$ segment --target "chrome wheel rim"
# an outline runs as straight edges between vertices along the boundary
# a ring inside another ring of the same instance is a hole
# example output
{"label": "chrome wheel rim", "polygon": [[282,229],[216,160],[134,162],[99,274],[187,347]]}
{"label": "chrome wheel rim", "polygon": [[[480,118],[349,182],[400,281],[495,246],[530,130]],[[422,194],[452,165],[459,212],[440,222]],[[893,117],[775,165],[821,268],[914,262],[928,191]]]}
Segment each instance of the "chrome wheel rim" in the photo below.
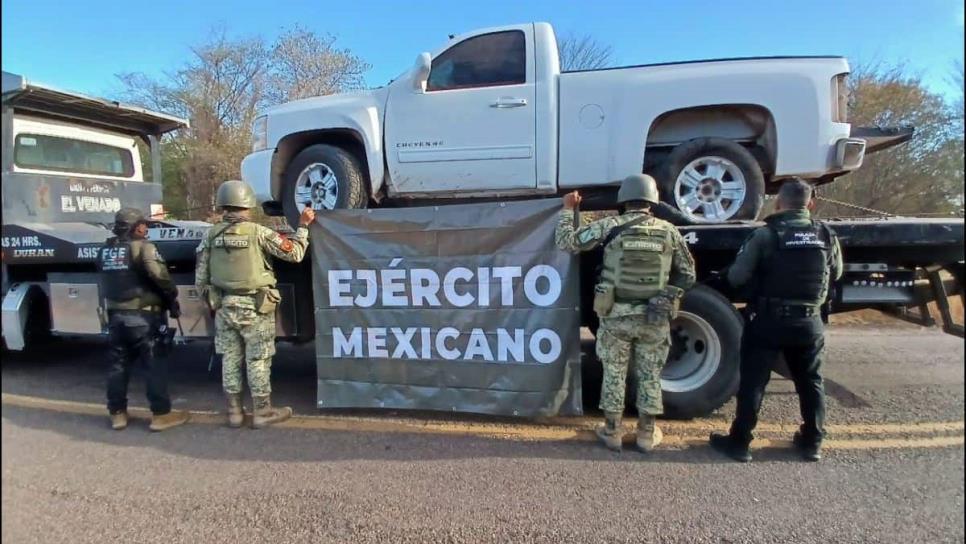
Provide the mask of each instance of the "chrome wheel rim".
{"label": "chrome wheel rim", "polygon": [[674,196],[678,209],[689,218],[695,221],[712,223],[725,221],[735,216],[743,205],[747,194],[747,182],[742,171],[733,161],[717,156],[704,156],[690,162],[679,173],[674,186]]}
{"label": "chrome wheel rim", "polygon": [[703,318],[690,312],[680,311],[671,325],[671,349],[661,377],[662,390],[677,393],[694,391],[705,385],[716,373],[720,365],[722,352],[720,338],[711,325]]}
{"label": "chrome wheel rim", "polygon": [[315,211],[335,209],[338,197],[338,185],[336,176],[332,169],[324,163],[312,163],[303,169],[296,180],[294,195],[294,199],[297,210],[302,210],[306,205],[310,205]]}

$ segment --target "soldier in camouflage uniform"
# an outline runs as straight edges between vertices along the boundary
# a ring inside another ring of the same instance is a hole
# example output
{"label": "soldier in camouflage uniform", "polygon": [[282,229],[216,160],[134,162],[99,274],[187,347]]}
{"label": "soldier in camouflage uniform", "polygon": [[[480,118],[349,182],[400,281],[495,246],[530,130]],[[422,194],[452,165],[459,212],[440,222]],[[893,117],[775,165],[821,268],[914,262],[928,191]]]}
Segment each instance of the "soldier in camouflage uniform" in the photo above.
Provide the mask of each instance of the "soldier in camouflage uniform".
{"label": "soldier in camouflage uniform", "polygon": [[601,276],[595,290],[594,309],[600,318],[600,327],[597,334],[597,353],[603,365],[603,379],[600,406],[605,415],[605,423],[596,429],[597,435],[609,449],[620,451],[622,442],[621,419],[623,414],[627,371],[632,362],[638,381],[636,405],[640,415],[637,428],[637,446],[644,452],[652,451],[663,439],[655,420],[663,411],[660,376],[669,351],[669,324],[677,309],[678,301],[695,280],[694,262],[683,238],[673,225],[650,215],[650,206],[660,203],[654,178],[641,174],[630,176],[623,181],[618,194],[618,203],[624,206],[623,214],[604,218],[582,227],[576,226],[575,211],[582,197],[576,192],[566,195],[556,231],[556,244],[560,249],[575,253],[604,246],[604,261]]}
{"label": "soldier in camouflage uniform", "polygon": [[280,298],[271,261],[272,257],[294,263],[302,262],[308,246],[308,228],[315,216],[311,207],[304,210],[294,237],[285,238],[271,229],[250,221],[250,210],[257,205],[252,187],[241,181],[227,181],[219,187],[215,204],[225,212],[222,220],[211,228],[197,249],[196,284],[208,299],[211,308],[215,311],[215,349],[223,358],[223,387],[227,396],[229,427],[240,427],[244,420],[242,393],[244,384],[243,367],[247,367],[248,384],[254,403],[253,428],[259,428],[288,419],[293,412],[290,407],[273,407],[271,403],[270,368],[275,349],[275,309]]}

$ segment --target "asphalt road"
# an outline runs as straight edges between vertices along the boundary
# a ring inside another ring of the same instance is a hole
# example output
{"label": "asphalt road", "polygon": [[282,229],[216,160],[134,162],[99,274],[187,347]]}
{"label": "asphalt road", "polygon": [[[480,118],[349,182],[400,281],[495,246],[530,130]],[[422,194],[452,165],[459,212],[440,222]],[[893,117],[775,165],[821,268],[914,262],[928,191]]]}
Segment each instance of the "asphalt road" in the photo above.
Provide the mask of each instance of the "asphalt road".
{"label": "asphalt road", "polygon": [[[892,329],[837,329],[830,333],[827,372],[830,383],[830,447],[822,464],[804,464],[783,444],[757,449],[755,462],[745,466],[721,459],[698,442],[679,443],[647,457],[632,450],[616,455],[587,440],[524,440],[457,434],[323,430],[288,427],[254,431],[197,423],[160,434],[149,433],[140,419],[124,432],[109,431],[105,417],[20,406],[5,400],[2,411],[2,538],[15,542],[523,542],[964,542],[963,402],[964,355],[962,340],[910,327]],[[100,344],[52,345],[40,354],[4,356],[2,389],[6,399],[14,394],[100,404],[103,398],[103,362]],[[206,410],[222,409],[217,380],[205,374],[205,346],[179,348],[171,386],[177,407]],[[311,350],[281,349],[274,379],[277,398],[304,414],[316,414]],[[768,424],[794,425],[796,409],[790,382],[774,379],[762,418]],[[516,420],[404,413],[410,419],[519,426]],[[671,436],[695,425],[725,428],[731,405],[701,422],[665,423]],[[590,426],[592,418],[543,423],[552,428]],[[132,404],[143,406],[143,387],[132,386]],[[950,423],[933,430],[923,423]],[[393,414],[365,412],[385,419]],[[778,439],[783,432],[762,433]]]}

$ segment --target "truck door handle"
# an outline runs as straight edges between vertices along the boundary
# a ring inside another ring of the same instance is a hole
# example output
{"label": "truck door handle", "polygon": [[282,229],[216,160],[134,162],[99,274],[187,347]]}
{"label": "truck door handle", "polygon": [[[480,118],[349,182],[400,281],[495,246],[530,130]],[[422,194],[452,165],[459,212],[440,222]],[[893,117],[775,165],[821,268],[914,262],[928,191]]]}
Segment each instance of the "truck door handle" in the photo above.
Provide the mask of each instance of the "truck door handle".
{"label": "truck door handle", "polygon": [[501,98],[491,103],[489,107],[498,108],[511,108],[522,107],[527,105],[527,100],[523,98],[501,97]]}

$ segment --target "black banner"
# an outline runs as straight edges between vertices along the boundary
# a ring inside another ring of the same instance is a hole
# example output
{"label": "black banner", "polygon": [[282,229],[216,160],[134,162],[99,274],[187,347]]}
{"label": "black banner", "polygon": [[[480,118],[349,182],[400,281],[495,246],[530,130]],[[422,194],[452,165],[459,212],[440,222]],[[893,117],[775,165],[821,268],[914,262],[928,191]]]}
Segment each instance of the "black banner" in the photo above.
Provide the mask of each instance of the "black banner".
{"label": "black banner", "polygon": [[320,213],[312,231],[319,407],[377,407],[423,409],[528,416],[581,413],[578,279],[576,258],[555,248],[553,240],[560,200],[535,201],[369,210],[348,210]]}

